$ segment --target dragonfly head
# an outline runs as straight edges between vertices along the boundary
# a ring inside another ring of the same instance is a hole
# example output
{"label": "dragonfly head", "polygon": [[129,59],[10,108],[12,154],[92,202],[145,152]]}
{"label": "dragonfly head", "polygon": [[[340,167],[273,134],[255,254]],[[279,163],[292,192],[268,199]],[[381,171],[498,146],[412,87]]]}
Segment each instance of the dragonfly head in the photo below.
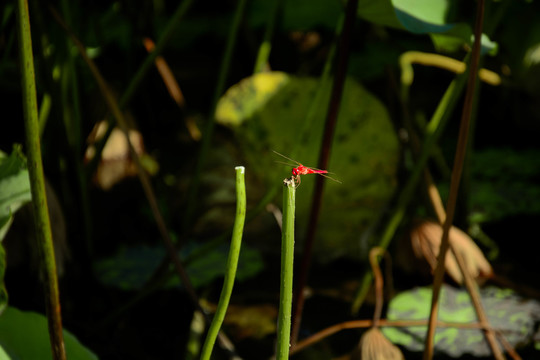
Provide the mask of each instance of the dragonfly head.
{"label": "dragonfly head", "polygon": [[299,173],[298,172],[297,168],[293,168],[292,171],[293,176],[298,176]]}

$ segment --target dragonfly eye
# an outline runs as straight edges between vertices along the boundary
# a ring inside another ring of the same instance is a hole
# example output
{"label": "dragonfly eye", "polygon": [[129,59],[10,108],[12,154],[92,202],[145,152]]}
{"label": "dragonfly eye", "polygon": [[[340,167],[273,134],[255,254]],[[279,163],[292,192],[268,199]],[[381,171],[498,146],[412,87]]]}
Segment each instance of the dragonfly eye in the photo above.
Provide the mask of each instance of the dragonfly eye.
{"label": "dragonfly eye", "polygon": [[296,168],[293,168],[292,170],[292,174],[295,176],[299,175],[298,174],[298,172]]}

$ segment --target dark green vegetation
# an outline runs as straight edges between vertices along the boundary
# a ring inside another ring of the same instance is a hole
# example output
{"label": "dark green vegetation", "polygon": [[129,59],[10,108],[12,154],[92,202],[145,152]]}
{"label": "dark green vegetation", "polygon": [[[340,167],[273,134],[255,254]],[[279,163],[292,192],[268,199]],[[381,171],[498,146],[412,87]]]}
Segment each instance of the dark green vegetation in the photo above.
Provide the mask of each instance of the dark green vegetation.
{"label": "dark green vegetation", "polygon": [[[272,211],[281,207],[282,179],[290,175],[290,168],[277,164],[272,149],[312,166],[317,166],[337,63],[337,41],[343,29],[342,3],[332,0],[270,1],[94,2],[29,0],[43,160],[58,274],[63,326],[78,338],[64,333],[68,358],[133,359],[194,358],[206,335],[194,332],[203,321],[194,315],[193,296],[212,314],[220,294],[235,214],[234,166],[246,165],[248,211],[235,285],[224,330],[243,359],[268,359],[274,352],[279,295],[280,231]],[[476,9],[468,1],[360,1],[349,45],[347,76],[332,144],[328,169],[342,184],[326,181],[317,225],[309,219],[316,175],[304,175],[296,196],[296,266],[299,270],[309,227],[317,226],[308,283],[313,295],[306,300],[298,340],[342,321],[372,318],[374,298],[357,295],[368,270],[368,251],[388,232],[392,240],[388,248],[393,260],[393,291],[385,288],[384,320],[424,320],[430,308],[429,290],[421,286],[432,283],[424,262],[401,248],[417,220],[436,219],[422,181],[415,186],[393,231],[387,229],[416,163],[414,132],[424,142],[434,121],[441,118],[438,139],[426,164],[446,202],[461,113],[466,76],[458,77],[453,93],[443,98],[460,65],[453,61],[468,61]],[[539,358],[538,277],[537,228],[540,212],[540,5],[536,2],[505,0],[486,3],[480,66],[499,75],[501,83],[479,81],[473,111],[470,141],[454,224],[470,234],[489,260],[495,273],[480,293],[492,326],[506,331],[507,339],[523,358]],[[0,3],[0,215],[0,360],[3,349],[18,348],[25,357],[46,353],[48,338],[42,316],[22,311],[46,312],[37,246],[34,236],[28,179],[16,19],[16,2],[10,0]],[[485,357],[491,354],[481,330],[450,327],[434,337],[436,357]],[[365,329],[343,331],[295,354],[294,358],[327,359],[352,353]],[[448,278],[442,294],[441,321],[476,322],[466,290]],[[411,358],[420,357],[423,346],[424,327],[383,329],[383,333]],[[92,159],[102,151],[95,124],[106,119],[119,126],[109,134],[101,163]],[[178,280],[178,264],[170,261],[170,245],[175,245],[191,285]],[[140,168],[120,129],[127,130],[140,161]],[[149,57],[149,43],[150,38],[161,58]],[[216,344],[215,358],[227,358]],[[351,315],[352,304],[361,305],[357,315]],[[426,53],[441,54],[447,58],[426,58]],[[73,34],[83,46],[74,46]]]}

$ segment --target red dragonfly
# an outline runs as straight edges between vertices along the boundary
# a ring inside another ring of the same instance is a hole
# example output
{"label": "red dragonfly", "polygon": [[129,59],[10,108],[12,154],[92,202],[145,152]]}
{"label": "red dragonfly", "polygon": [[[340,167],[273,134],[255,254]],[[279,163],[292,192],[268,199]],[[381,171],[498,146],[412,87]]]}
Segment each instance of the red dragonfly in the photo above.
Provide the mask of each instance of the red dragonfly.
{"label": "red dragonfly", "polygon": [[283,164],[293,166],[292,171],[293,179],[297,182],[297,186],[300,185],[301,180],[300,179],[300,175],[317,174],[341,184],[341,181],[324,174],[330,173],[326,170],[322,170],[314,168],[307,167],[303,165],[299,162],[288,157],[274,150],[271,150],[276,154],[296,164],[297,166],[293,164],[286,163],[282,162],[278,162]]}

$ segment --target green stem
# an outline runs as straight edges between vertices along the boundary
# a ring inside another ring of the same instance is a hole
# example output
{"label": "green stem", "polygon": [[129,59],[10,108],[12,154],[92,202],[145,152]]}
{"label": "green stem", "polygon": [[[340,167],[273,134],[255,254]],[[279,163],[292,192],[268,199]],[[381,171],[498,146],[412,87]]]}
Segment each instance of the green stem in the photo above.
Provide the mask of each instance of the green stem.
{"label": "green stem", "polygon": [[272,10],[269,16],[263,40],[259,48],[259,49],[253,73],[255,74],[263,71],[265,66],[268,62],[268,60],[271,50],[271,45],[274,28],[275,24],[277,20],[277,16],[282,4],[282,0],[275,0],[273,4]]}
{"label": "green stem", "polygon": [[247,2],[247,0],[239,0],[231,28],[228,35],[228,39],[220,69],[219,76],[214,95],[209,115],[204,129],[200,152],[197,159],[197,163],[188,194],[186,209],[186,213],[184,216],[183,229],[186,234],[189,226],[192,222],[192,219],[197,202],[199,202],[198,195],[198,190],[200,183],[200,176],[210,148],[215,121],[215,113],[218,101],[224,92],[227,76],[229,72],[237,37],[237,35]]}
{"label": "green stem", "polygon": [[209,329],[202,351],[200,360],[209,360],[217,337],[226,314],[234,284],[240,251],[244,225],[246,214],[246,196],[244,176],[245,169],[242,165],[235,168],[236,172],[236,194],[237,200],[236,211],[236,215],[231,242],[224,281],[218,304],[217,309]]}
{"label": "green stem", "polygon": [[[156,57],[161,54],[166,45],[170,39],[180,21],[190,8],[194,0],[183,0],[179,5],[167,24],[160,38],[155,45],[154,49],[148,54],[143,63],[132,78],[126,90],[120,99],[118,105],[122,110],[127,105],[135,93],[148,71],[153,65]],[[101,154],[108,138],[114,127],[114,118],[109,117],[109,124],[107,132],[98,142],[96,145],[96,153],[87,167],[89,175],[94,173],[101,158]]]}
{"label": "green stem", "polygon": [[94,62],[89,58],[84,46],[72,32],[55,9],[50,7],[51,12],[56,21],[66,30],[92,74],[111,113],[116,119],[118,125],[125,135],[130,155],[134,162],[137,168],[137,173],[146,197],[167,251],[175,268],[187,291],[196,306],[200,308],[199,300],[191,282],[180,260],[162,214],[159,208],[155,194],[148,175],[142,167],[140,159],[131,142],[129,136],[129,130],[127,122],[108,84],[105,80]]}
{"label": "green stem", "polygon": [[[116,311],[102,322],[103,326],[117,319],[123,313],[137,305],[149,295],[159,289],[171,279],[176,273],[170,269],[163,273],[162,267],[167,266],[162,263],[143,286],[139,294],[133,299]],[[184,266],[187,267],[196,260],[205,256],[214,249],[223,244],[231,237],[234,229],[230,230],[218,236],[199,247],[188,255],[184,262]],[[275,197],[277,191],[273,191],[278,187],[272,187],[258,204],[246,214],[246,221],[248,222],[258,216]]]}
{"label": "green stem", "polygon": [[[319,155],[318,166],[321,169],[327,169],[330,156],[330,151],[337,122],[343,93],[345,85],[350,50],[349,47],[356,18],[358,4],[358,0],[348,0],[345,10],[343,21],[339,21],[338,28],[342,27],[339,39],[339,44],[337,50],[336,66],[328,109],[325,122],[322,142]],[[313,191],[312,200],[309,217],[307,233],[303,249],[299,276],[298,276],[296,297],[295,301],[294,318],[292,333],[292,344],[296,343],[298,336],[301,323],[304,301],[304,289],[307,283],[310,267],[317,225],[319,219],[323,193],[324,177],[317,177],[315,180],[315,187]]]}
{"label": "green stem", "polygon": [[[443,227],[443,232],[437,262],[437,266],[434,273],[433,289],[430,316],[425,341],[423,359],[428,360],[433,359],[434,349],[434,341],[439,304],[439,297],[445,271],[445,256],[450,246],[449,233],[453,220],[467,147],[473,103],[480,57],[481,38],[485,5],[485,0],[479,0],[477,6],[475,29],[475,36],[469,69],[468,82],[463,108],[451,179],[448,199],[446,207],[446,217]],[[489,329],[485,332],[486,339],[492,350],[494,359],[500,360],[505,358],[500,349],[494,332]],[[481,304],[478,293],[474,288],[478,285],[465,275],[466,285],[469,291],[473,304]],[[481,305],[475,307],[479,322],[488,325],[489,321]],[[461,268],[464,269],[461,263],[466,266],[463,260],[456,256]]]}
{"label": "green stem", "polygon": [[40,138],[43,133],[47,121],[50,113],[52,103],[50,94],[49,93],[45,93],[42,98],[41,104],[38,117],[39,130]]}
{"label": "green stem", "polygon": [[278,334],[276,352],[276,360],[288,359],[289,355],[291,328],[291,318],[293,294],[293,270],[294,248],[294,230],[295,208],[295,202],[296,188],[293,179],[286,181],[286,187],[283,197],[283,215],[282,236],[281,259],[280,294],[280,304],[278,318]]}
{"label": "green stem", "polygon": [[120,108],[124,108],[131,99],[144,78],[149,69],[153,66],[156,57],[161,54],[165,46],[171,37],[180,21],[190,8],[194,0],[185,0],[180,2],[180,4],[169,21],[164,31],[155,46],[152,52],[150,52],[139,69],[132,79],[125,92],[119,100],[119,104]]}
{"label": "green stem", "polygon": [[[300,146],[309,143],[312,139],[312,132],[318,116],[320,115],[319,111],[321,102],[326,101],[325,99],[327,86],[329,86],[332,80],[331,76],[337,48],[337,41],[334,41],[329,50],[320,78],[319,78],[316,92],[311,102],[302,125],[299,138],[300,141],[296,142],[290,153],[291,158],[296,158],[296,149]],[[345,13],[343,13],[336,24],[335,32],[335,36],[337,39],[342,32],[345,20]]]}
{"label": "green stem", "polygon": [[[382,235],[378,246],[386,249],[394,235],[406,212],[407,207],[416,190],[417,183],[429,157],[432,154],[432,150],[440,137],[463,89],[466,81],[467,72],[461,74],[449,85],[427,127],[425,140],[422,147],[420,155],[416,163],[414,168],[398,198],[397,203]],[[352,306],[352,312],[357,313],[366,296],[373,278],[372,272],[368,271],[364,275],[358,292]]]}
{"label": "green stem", "polygon": [[23,103],[28,163],[37,240],[44,267],[45,298],[53,360],[66,359],[63,337],[58,285],[57,281],[55,257],[48,211],[41,154],[35,79],[28,5],[27,0],[17,0],[18,33],[20,56],[20,62]]}
{"label": "green stem", "polygon": [[[83,262],[87,268],[90,268],[90,259],[93,253],[93,245],[92,241],[93,235],[92,218],[90,208],[90,201],[88,197],[88,180],[83,163],[81,161],[82,157],[81,149],[83,149],[84,143],[82,136],[82,121],[80,101],[78,76],[75,64],[75,56],[72,50],[72,44],[68,38],[65,39],[66,55],[66,64],[64,77],[68,77],[69,83],[65,84],[66,88],[64,107],[66,109],[70,109],[68,117],[64,116],[64,123],[69,146],[71,149],[71,162],[77,176],[77,182],[79,194],[79,201],[80,215],[82,219],[86,257]],[[70,7],[71,2],[68,0],[61,0],[62,12],[68,25],[72,26],[73,22]]]}

